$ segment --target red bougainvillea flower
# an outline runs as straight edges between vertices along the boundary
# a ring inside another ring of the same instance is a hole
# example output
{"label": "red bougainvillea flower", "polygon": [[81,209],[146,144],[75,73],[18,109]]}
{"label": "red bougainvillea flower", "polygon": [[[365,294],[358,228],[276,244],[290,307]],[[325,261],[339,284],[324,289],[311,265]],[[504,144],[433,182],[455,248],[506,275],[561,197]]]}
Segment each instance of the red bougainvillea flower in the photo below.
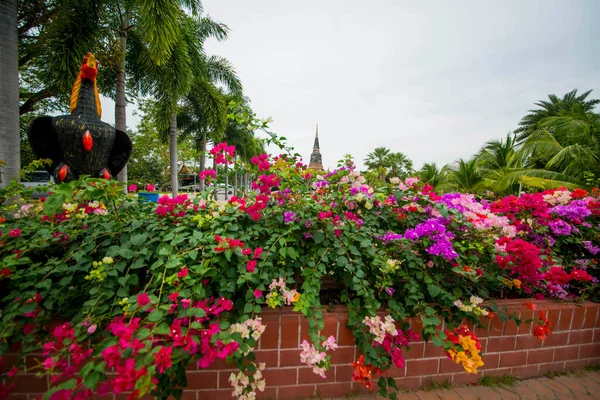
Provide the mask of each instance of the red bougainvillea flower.
{"label": "red bougainvillea flower", "polygon": [[586,190],[582,189],[575,189],[575,190],[571,192],[571,198],[576,199],[580,198],[587,197],[589,193]]}
{"label": "red bougainvillea flower", "polygon": [[9,277],[11,274],[11,270],[9,268],[5,268],[1,270],[0,271],[0,277]]}
{"label": "red bougainvillea flower", "polygon": [[544,341],[551,332],[549,326],[544,324],[545,325],[540,325],[534,328],[533,335],[539,339]]}
{"label": "red bougainvillea flower", "polygon": [[21,236],[22,230],[18,228],[14,228],[9,231],[9,236],[12,237],[17,237]]}
{"label": "red bougainvillea flower", "polygon": [[142,293],[137,296],[137,303],[139,307],[142,307],[150,303],[150,301],[149,297],[147,293]]}
{"label": "red bougainvillea flower", "polygon": [[247,271],[251,273],[253,273],[255,272],[255,268],[257,263],[256,260],[249,260],[247,264]]}
{"label": "red bougainvillea flower", "polygon": [[165,372],[164,371],[172,366],[171,353],[172,355],[172,347],[163,347],[154,355],[155,359],[155,363],[160,374]]}
{"label": "red bougainvillea flower", "polygon": [[183,278],[187,276],[188,276],[189,271],[187,267],[183,267],[179,273],[178,271],[178,278],[182,279]]}
{"label": "red bougainvillea flower", "polygon": [[550,321],[546,317],[546,312],[541,310],[538,314],[538,323],[541,325],[536,326],[533,331],[533,335],[537,337],[537,338],[541,340],[545,340],[551,333],[550,327],[551,327]]}

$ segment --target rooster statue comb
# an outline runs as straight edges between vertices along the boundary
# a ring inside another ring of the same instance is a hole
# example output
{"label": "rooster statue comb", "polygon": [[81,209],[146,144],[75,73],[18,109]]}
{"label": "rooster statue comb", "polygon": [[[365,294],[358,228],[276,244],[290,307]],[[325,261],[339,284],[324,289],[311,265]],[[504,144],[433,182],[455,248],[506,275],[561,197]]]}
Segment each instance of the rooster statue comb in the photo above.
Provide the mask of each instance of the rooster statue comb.
{"label": "rooster statue comb", "polygon": [[28,137],[33,151],[37,157],[51,159],[53,163],[47,168],[57,183],[70,181],[77,178],[81,175],[87,175],[109,179],[119,173],[125,166],[131,154],[132,148],[132,142],[126,133],[116,129],[100,120],[102,112],[96,79],[98,64],[92,53],[87,53],[83,60],[71,94],[70,103],[70,114],[56,117],[42,116],[32,121],[28,133]]}

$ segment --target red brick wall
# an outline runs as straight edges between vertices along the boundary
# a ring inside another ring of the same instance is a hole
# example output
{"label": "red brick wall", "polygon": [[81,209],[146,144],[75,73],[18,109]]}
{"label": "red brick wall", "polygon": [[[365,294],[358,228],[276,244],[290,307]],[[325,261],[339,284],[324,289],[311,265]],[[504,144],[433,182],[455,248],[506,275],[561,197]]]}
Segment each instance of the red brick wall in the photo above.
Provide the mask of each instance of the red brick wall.
{"label": "red brick wall", "polygon": [[[536,301],[539,310],[547,310],[553,333],[543,342],[531,335],[531,324],[524,324],[519,327],[511,320],[503,324],[498,317],[493,319],[487,329],[475,330],[481,341],[484,365],[477,375],[468,374],[442,354],[441,350],[430,343],[418,342],[405,354],[406,364],[404,369],[393,368],[388,374],[396,378],[398,384],[410,389],[416,389],[432,381],[447,380],[456,384],[468,384],[485,375],[513,375],[523,379],[544,374],[549,371],[562,371],[600,363],[600,305],[588,302],[580,306],[568,305],[553,301]],[[332,353],[331,368],[325,379],[313,374],[309,368],[300,363],[298,346],[303,339],[308,339],[308,323],[289,309],[264,311],[263,322],[267,327],[256,352],[257,362],[265,362],[268,368],[263,372],[268,386],[264,393],[258,393],[261,399],[296,399],[318,394],[324,397],[343,396],[351,392],[364,393],[368,392],[363,385],[351,381],[352,370],[351,363],[358,357],[352,334],[346,329],[347,315],[344,307],[337,307],[333,312],[324,314],[325,328],[322,334],[326,336],[335,335],[340,348]],[[188,368],[188,387],[182,399],[207,400],[232,399],[228,378],[234,370],[221,363],[212,370],[198,370],[194,365]],[[12,398],[25,400],[34,399],[33,393],[38,393],[46,389],[46,380],[25,375],[19,378]],[[530,318],[534,313],[524,308],[519,300],[498,301],[498,305],[523,314],[524,318]],[[413,329],[419,330],[418,321],[412,320]],[[127,396],[115,396],[119,400]]]}

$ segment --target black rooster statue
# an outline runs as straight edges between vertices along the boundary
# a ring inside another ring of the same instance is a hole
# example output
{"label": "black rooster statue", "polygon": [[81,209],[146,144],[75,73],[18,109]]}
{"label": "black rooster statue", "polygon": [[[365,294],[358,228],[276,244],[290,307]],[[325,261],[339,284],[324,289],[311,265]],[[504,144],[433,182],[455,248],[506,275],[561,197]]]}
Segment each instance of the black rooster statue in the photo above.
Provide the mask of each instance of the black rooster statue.
{"label": "black rooster statue", "polygon": [[47,168],[49,173],[53,175],[56,183],[67,182],[77,178],[81,175],[87,175],[109,179],[119,173],[127,163],[132,151],[132,143],[127,134],[100,120],[102,112],[96,81],[97,69],[97,62],[93,54],[88,53],[83,61],[72,91],[70,101],[70,108],[71,114],[56,117],[44,116],[35,119],[31,124],[28,135],[33,151],[37,157],[51,159],[53,164]]}

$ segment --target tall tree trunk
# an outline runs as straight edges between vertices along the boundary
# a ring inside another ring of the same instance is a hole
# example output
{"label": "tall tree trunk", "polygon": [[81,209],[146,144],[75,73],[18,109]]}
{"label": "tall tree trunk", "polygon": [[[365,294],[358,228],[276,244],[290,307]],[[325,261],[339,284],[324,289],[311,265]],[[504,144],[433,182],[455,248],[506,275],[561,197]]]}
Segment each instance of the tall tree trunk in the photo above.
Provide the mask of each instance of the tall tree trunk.
{"label": "tall tree trunk", "polygon": [[170,162],[171,178],[172,194],[175,198],[178,194],[178,181],[177,158],[177,115],[175,111],[172,116],[172,120],[169,127],[170,145]]}
{"label": "tall tree trunk", "polygon": [[[204,131],[201,143],[200,165],[200,173],[204,172],[206,168],[206,155],[207,139],[207,135],[206,131]],[[203,192],[205,188],[205,180],[201,180],[200,183],[200,191]]]}
{"label": "tall tree trunk", "polygon": [[[125,82],[125,59],[127,40],[127,25],[129,21],[128,14],[126,12],[121,21],[121,24],[119,32],[119,41],[121,53],[121,59],[118,65],[116,80],[115,111],[115,127],[116,129],[126,133],[127,129],[126,120],[126,105]],[[125,165],[123,169],[118,173],[117,177],[120,182],[127,183],[127,165]],[[125,191],[127,191],[127,185],[125,185]]]}
{"label": "tall tree trunk", "polygon": [[19,119],[19,91],[17,13],[17,0],[1,0],[0,5],[0,111],[0,160],[5,161],[7,165],[0,168],[2,181],[0,186],[7,186],[12,179],[19,176],[20,166],[20,142]]}
{"label": "tall tree trunk", "polygon": [[234,173],[234,196],[237,196],[238,194],[238,173],[237,168]]}
{"label": "tall tree trunk", "polygon": [[215,157],[213,157],[212,163],[212,167],[215,172],[214,185],[214,198],[216,201],[218,197],[217,195],[218,191],[218,187],[217,183],[218,179],[218,171]]}
{"label": "tall tree trunk", "polygon": [[228,184],[229,180],[228,173],[228,163],[226,160],[225,165],[225,200],[227,200],[229,199],[228,192]]}

